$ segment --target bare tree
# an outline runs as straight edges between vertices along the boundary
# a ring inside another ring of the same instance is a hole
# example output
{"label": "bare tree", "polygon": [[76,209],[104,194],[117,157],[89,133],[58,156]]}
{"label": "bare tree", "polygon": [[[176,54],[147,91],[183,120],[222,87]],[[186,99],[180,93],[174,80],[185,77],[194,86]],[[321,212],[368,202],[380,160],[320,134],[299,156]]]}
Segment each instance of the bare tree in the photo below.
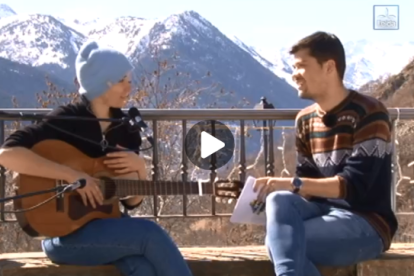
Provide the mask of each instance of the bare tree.
{"label": "bare tree", "polygon": [[[211,81],[211,75],[208,71],[199,79],[194,79],[190,72],[182,72],[177,69],[177,64],[180,56],[176,53],[169,58],[161,58],[157,48],[152,49],[153,62],[156,66],[152,71],[147,71],[142,66],[138,80],[135,94],[131,97],[129,105],[135,105],[140,107],[160,109],[172,109],[193,108],[197,107],[200,98],[211,98],[210,103],[205,104],[204,108],[215,108],[220,107],[217,99],[221,97],[233,97],[234,94],[223,89],[218,84]],[[181,167],[182,148],[183,132],[181,121],[160,121],[155,125],[150,126],[157,132],[156,142],[158,147],[157,164],[152,163],[153,158],[152,151],[144,152],[147,157],[149,170],[156,166],[159,179],[180,181],[182,172]],[[159,215],[172,214],[181,215],[183,208],[183,196],[157,196],[158,206],[156,213]],[[186,204],[185,208],[192,209],[196,213],[207,213],[211,205],[209,198],[196,196],[187,196]],[[154,214],[154,203],[152,198],[147,198],[142,206],[137,211],[141,214]],[[189,161],[186,167],[189,173],[196,168]],[[172,225],[164,223],[164,227],[171,229]],[[187,121],[187,128],[191,127],[193,122]]]}

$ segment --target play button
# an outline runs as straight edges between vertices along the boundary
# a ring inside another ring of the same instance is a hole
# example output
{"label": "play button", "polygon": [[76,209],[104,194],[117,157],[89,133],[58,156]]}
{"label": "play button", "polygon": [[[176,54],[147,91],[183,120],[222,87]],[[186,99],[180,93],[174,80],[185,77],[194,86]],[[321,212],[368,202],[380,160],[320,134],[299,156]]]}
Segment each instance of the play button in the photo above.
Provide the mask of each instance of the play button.
{"label": "play button", "polygon": [[211,135],[204,131],[201,134],[201,158],[206,158],[212,154],[225,147],[225,143],[217,139]]}
{"label": "play button", "polygon": [[217,121],[201,121],[191,127],[185,138],[185,152],[189,160],[196,166],[205,170],[210,170],[214,160],[216,170],[228,163],[232,158],[234,150],[234,138],[230,129],[223,124]]}

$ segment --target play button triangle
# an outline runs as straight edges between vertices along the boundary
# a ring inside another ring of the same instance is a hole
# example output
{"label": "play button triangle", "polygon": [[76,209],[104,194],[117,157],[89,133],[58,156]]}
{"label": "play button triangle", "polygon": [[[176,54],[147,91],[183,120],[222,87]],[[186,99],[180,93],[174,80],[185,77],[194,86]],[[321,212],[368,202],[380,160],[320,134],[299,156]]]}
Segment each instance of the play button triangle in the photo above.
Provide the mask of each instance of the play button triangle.
{"label": "play button triangle", "polygon": [[216,138],[208,133],[204,131],[201,134],[201,158],[203,158],[203,159],[208,157],[214,153],[225,147],[225,143]]}

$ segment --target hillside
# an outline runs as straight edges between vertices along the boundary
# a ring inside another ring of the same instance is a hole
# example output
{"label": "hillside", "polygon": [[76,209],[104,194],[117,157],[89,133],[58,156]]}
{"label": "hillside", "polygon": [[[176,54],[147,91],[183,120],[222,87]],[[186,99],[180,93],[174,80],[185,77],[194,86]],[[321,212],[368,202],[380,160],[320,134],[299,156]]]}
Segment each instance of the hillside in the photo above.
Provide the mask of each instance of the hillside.
{"label": "hillside", "polygon": [[[47,74],[41,70],[32,66],[15,62],[0,57],[0,108],[12,107],[12,98],[13,96],[17,98],[20,107],[33,107],[37,106],[36,99],[36,93],[40,93],[43,91],[48,91],[49,88],[47,84],[47,80],[53,83],[60,91],[74,91],[74,85],[52,75],[47,76]],[[13,94],[9,92],[13,90]]]}
{"label": "hillside", "polygon": [[360,88],[360,92],[369,94],[384,102],[388,107],[414,107],[414,58],[397,74],[393,75],[387,77],[387,78],[369,82]]}
{"label": "hillside", "polygon": [[[380,80],[372,81],[359,88],[361,93],[366,93],[382,101],[388,107],[399,107],[401,108],[414,107],[414,59],[412,59],[399,73]],[[398,122],[397,131],[397,135],[400,137],[406,137],[403,139],[408,139],[414,132],[414,120],[406,120]],[[403,143],[405,155],[410,156],[414,156],[414,147],[412,147],[413,143],[411,141],[408,143]],[[409,152],[407,147],[410,147]]]}

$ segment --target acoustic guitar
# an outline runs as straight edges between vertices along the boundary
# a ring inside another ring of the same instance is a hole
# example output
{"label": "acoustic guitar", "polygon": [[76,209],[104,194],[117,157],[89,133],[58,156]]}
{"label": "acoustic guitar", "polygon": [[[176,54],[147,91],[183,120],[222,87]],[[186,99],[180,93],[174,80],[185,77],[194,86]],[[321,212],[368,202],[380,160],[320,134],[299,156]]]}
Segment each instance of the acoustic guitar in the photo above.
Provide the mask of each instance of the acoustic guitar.
{"label": "acoustic guitar", "polygon": [[[84,205],[79,194],[75,191],[61,194],[54,199],[32,210],[25,212],[16,213],[17,221],[24,232],[34,238],[57,237],[68,235],[94,219],[117,218],[122,216],[119,206],[119,199],[131,195],[139,195],[143,196],[154,195],[199,195],[200,193],[225,198],[238,198],[242,188],[242,182],[235,180],[216,180],[213,184],[209,181],[197,182],[159,181],[139,180],[137,176],[115,174],[104,165],[105,157],[97,158],[90,158],[74,147],[64,142],[56,140],[46,140],[34,145],[32,151],[45,158],[60,164],[65,165],[99,179],[99,186],[105,199],[104,204],[99,206],[95,209]],[[15,186],[15,191],[17,195],[52,189],[69,183],[63,181],[20,174],[16,177]],[[31,208],[55,196],[59,192],[53,192],[20,199],[14,201],[14,209],[18,210]]]}

